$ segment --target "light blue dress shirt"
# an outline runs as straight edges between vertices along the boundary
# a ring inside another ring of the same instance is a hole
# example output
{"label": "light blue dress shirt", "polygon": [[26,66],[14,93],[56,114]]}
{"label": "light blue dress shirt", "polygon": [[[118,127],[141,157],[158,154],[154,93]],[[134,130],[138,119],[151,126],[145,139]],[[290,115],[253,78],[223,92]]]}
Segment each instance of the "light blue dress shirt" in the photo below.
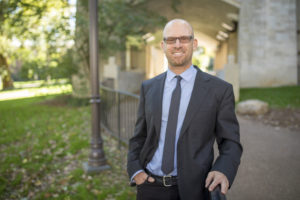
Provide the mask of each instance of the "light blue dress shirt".
{"label": "light blue dress shirt", "polygon": [[[146,166],[147,170],[153,174],[158,176],[162,176],[167,175],[162,172],[161,168],[165,138],[167,124],[170,104],[173,90],[175,89],[177,81],[175,73],[168,69],[165,82],[163,95],[162,110],[161,126],[159,142],[158,147],[151,161]],[[181,95],[176,133],[174,161],[174,169],[170,175],[177,176],[177,144],[179,136],[185,116],[190,99],[194,85],[195,80],[197,71],[192,65],[189,68],[179,75],[183,78],[180,83],[181,85]],[[139,170],[131,177],[131,181],[139,173],[144,170]]]}
{"label": "light blue dress shirt", "polygon": [[[146,168],[153,174],[160,176],[167,175],[162,172],[161,168],[165,138],[167,124],[168,120],[169,110],[172,94],[172,93],[176,86],[177,80],[175,77],[177,75],[170,70],[168,70],[167,73],[164,88],[162,106],[162,111],[161,126],[159,142],[158,147],[151,161],[147,164]],[[192,92],[194,84],[197,71],[193,66],[191,66],[181,74],[182,79],[180,83],[181,85],[181,95],[176,133],[175,148],[174,171],[169,175],[177,176],[177,144],[179,136],[185,116],[190,99]]]}

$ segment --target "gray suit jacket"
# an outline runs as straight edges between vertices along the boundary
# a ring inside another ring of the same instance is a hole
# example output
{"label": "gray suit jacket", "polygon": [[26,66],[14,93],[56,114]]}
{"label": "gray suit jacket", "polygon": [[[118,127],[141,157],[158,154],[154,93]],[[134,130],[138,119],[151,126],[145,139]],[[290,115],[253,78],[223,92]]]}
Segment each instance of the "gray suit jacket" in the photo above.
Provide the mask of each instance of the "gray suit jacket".
{"label": "gray suit jacket", "polygon": [[[234,108],[235,104],[232,86],[228,83],[218,78],[203,72],[196,67],[197,73],[190,101],[187,110],[178,141],[177,150],[178,185],[181,198],[185,200],[199,200],[208,199],[208,192],[205,188],[205,180],[209,171],[215,170],[224,173],[227,177],[231,185],[237,172],[242,152],[242,147],[240,143],[239,125],[235,113]],[[129,142],[129,148],[127,168],[129,176],[130,177],[137,171],[145,168],[147,164],[152,158],[158,145],[161,123],[163,90],[166,76],[166,72],[143,82],[141,88],[138,115],[135,128],[134,135]],[[213,145],[216,139],[219,150],[219,155],[213,165],[214,156]]]}

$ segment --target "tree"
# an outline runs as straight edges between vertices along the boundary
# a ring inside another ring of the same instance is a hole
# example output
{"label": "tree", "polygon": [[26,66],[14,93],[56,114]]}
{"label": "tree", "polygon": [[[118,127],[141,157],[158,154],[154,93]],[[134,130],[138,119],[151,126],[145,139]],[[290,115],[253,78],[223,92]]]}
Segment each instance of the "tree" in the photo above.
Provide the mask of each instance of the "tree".
{"label": "tree", "polygon": [[[121,52],[125,50],[128,39],[129,36],[134,37],[142,43],[143,41],[142,36],[148,32],[155,30],[158,26],[162,26],[166,21],[166,19],[154,12],[147,9],[147,0],[100,0],[99,7],[99,17],[98,21],[99,25],[99,38],[100,56],[106,59],[109,55],[116,54],[116,52]],[[78,0],[77,2],[75,38],[74,59],[76,60],[78,73],[72,77],[73,95],[79,97],[90,97],[89,64],[89,35],[88,20],[89,22],[88,13],[88,1],[82,0]]]}
{"label": "tree", "polygon": [[[0,11],[0,56],[1,58],[0,63],[0,73],[2,70],[2,80],[7,82],[3,83],[4,89],[12,86],[12,81],[10,74],[9,63],[16,61],[11,58],[19,59],[20,55],[16,55],[19,53],[23,53],[25,48],[31,52],[30,57],[23,57],[23,62],[31,63],[34,61],[38,62],[39,68],[42,67],[51,69],[57,66],[57,62],[59,55],[66,51],[66,45],[64,41],[70,40],[71,33],[70,35],[69,18],[71,14],[66,11],[69,5],[67,0],[51,0],[45,1],[23,0],[2,0],[0,3],[1,10]],[[15,40],[19,42],[19,48],[12,53],[7,46],[9,43],[10,47]],[[5,43],[1,41],[9,41]]]}

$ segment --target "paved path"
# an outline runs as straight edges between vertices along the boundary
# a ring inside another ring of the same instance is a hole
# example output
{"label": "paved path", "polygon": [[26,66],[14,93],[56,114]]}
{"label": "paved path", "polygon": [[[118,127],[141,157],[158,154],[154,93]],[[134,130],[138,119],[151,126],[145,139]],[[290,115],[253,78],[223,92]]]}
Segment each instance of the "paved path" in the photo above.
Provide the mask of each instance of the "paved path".
{"label": "paved path", "polygon": [[262,124],[262,123],[252,121],[239,117],[239,120],[241,128],[241,141],[244,148],[244,152],[238,174],[232,187],[227,196],[228,200],[300,200],[300,133],[295,131],[291,131],[287,129],[280,129]]}

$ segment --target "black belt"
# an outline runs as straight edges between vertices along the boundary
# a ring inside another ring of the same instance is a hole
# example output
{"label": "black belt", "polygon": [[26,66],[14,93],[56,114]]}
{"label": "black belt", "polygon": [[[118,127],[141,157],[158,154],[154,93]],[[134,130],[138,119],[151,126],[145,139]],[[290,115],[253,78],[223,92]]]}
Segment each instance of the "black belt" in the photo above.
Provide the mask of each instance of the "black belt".
{"label": "black belt", "polygon": [[157,176],[152,174],[148,172],[150,176],[154,178],[155,179],[155,183],[157,183],[158,184],[166,187],[175,186],[177,185],[177,176],[169,176],[171,175],[164,176],[160,177],[162,176]]}

